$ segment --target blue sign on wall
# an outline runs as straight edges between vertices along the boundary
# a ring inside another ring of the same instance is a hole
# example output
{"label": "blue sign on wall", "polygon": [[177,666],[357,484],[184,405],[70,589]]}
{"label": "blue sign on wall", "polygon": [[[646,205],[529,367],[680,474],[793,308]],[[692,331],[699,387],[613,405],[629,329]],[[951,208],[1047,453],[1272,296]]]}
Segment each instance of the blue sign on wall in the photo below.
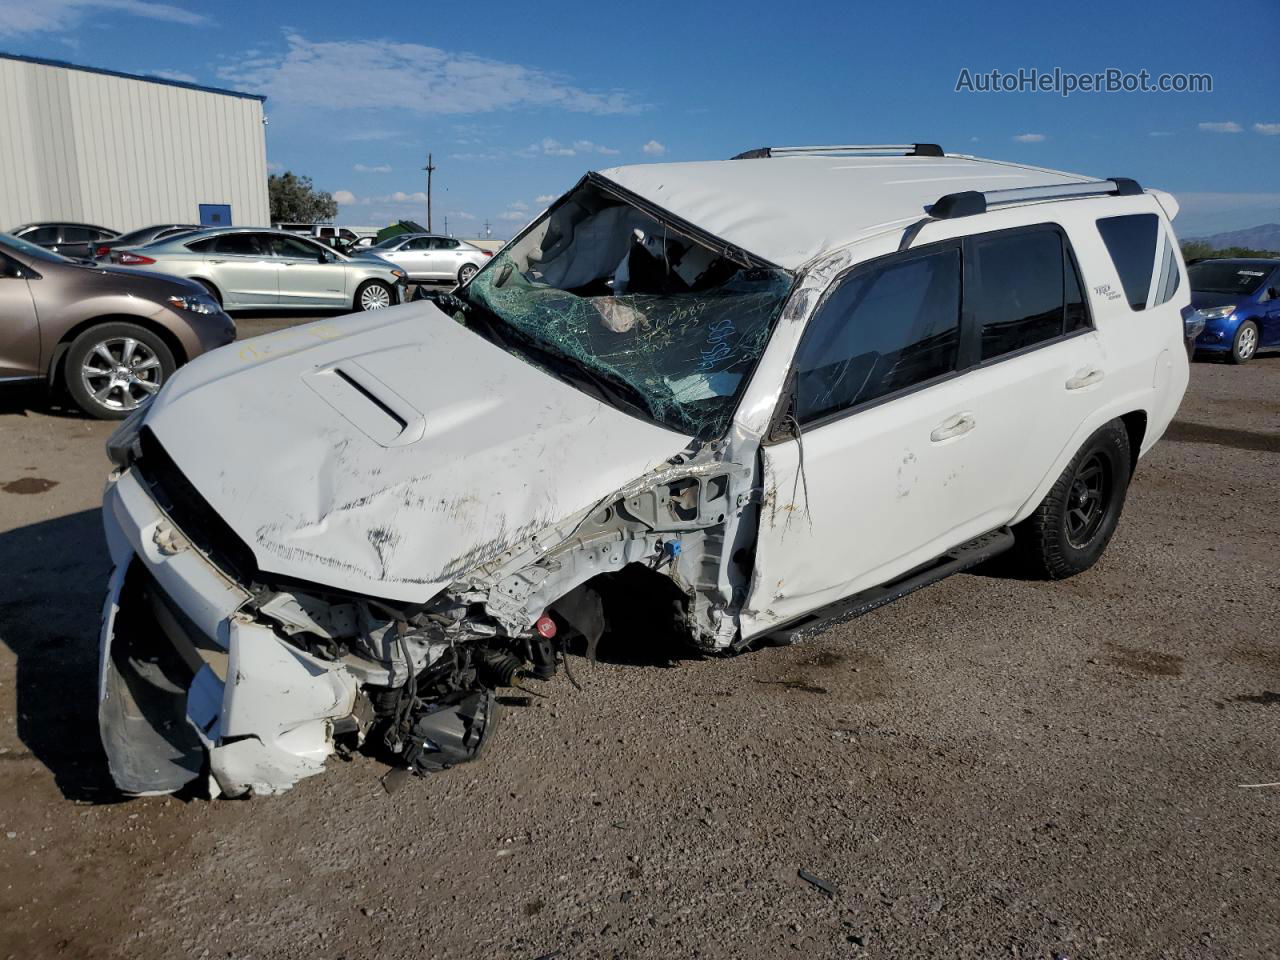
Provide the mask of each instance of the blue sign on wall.
{"label": "blue sign on wall", "polygon": [[232,226],[231,206],[227,204],[199,204],[199,212],[200,226]]}

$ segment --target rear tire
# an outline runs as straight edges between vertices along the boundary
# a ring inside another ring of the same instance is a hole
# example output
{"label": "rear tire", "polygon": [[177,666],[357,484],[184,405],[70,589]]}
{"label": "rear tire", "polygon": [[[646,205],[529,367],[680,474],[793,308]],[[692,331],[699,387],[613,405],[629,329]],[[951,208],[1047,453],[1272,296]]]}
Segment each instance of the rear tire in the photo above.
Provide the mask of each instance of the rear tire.
{"label": "rear tire", "polygon": [[394,292],[390,286],[378,280],[370,280],[361,285],[356,292],[353,307],[355,311],[365,311],[389,307],[395,303]]}
{"label": "rear tire", "polygon": [[1102,427],[1087,440],[1064,470],[1034,513],[1014,528],[1016,561],[1023,574],[1044,579],[1064,579],[1090,569],[1103,554],[1117,526],[1131,476],[1131,456],[1128,432],[1121,421],[1113,420]]}
{"label": "rear tire", "polygon": [[1236,332],[1228,358],[1231,363],[1239,365],[1249,361],[1256,353],[1258,345],[1258,328],[1255,322],[1250,319],[1240,324]]}
{"label": "rear tire", "polygon": [[459,270],[457,278],[459,286],[464,285],[478,272],[478,268],[473,264],[464,264]]}
{"label": "rear tire", "polygon": [[97,419],[122,419],[151,400],[176,369],[177,364],[170,349],[158,335],[139,325],[121,322],[108,322],[91,327],[80,334],[67,351],[63,373],[68,391],[81,409]]}

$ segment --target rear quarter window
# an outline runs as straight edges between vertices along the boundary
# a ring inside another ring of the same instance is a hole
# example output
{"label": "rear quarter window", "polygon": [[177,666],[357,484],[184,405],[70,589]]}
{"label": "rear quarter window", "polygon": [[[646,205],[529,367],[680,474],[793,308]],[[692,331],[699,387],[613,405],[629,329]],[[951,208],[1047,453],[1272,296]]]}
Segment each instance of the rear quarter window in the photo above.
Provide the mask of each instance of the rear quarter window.
{"label": "rear quarter window", "polygon": [[1099,232],[1119,276],[1126,299],[1133,310],[1138,311],[1167,302],[1175,294],[1180,282],[1177,259],[1180,255],[1168,231],[1161,228],[1159,217],[1155,214],[1136,214],[1098,219],[1097,224]]}

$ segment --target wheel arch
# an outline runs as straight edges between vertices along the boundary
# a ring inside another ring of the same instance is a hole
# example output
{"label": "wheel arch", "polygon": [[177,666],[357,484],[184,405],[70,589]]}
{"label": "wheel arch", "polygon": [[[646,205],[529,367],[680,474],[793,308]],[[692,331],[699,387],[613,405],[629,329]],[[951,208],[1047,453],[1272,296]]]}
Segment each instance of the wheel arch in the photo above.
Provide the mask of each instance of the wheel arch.
{"label": "wheel arch", "polygon": [[182,366],[190,359],[177,336],[163,325],[149,318],[126,314],[104,314],[83,320],[65,331],[53,349],[48,369],[48,379],[51,386],[59,388],[65,387],[65,359],[70,346],[80,334],[95,326],[114,322],[135,324],[153,333],[163,341],[173,355],[176,366]]}

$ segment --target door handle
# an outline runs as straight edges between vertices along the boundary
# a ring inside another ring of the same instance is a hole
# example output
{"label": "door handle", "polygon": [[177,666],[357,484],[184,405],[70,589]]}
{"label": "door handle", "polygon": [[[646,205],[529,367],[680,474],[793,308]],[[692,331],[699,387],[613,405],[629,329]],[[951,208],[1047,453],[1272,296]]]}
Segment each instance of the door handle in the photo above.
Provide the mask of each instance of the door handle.
{"label": "door handle", "polygon": [[207,262],[214,265],[220,265],[225,263],[227,261],[220,259],[212,259]]}
{"label": "door handle", "polygon": [[976,427],[976,419],[971,413],[959,413],[945,421],[931,432],[930,439],[934,442],[940,442],[967,434]]}
{"label": "door handle", "polygon": [[1101,369],[1095,368],[1086,368],[1079,371],[1065,383],[1066,390],[1078,390],[1095,384],[1101,381],[1105,375]]}

